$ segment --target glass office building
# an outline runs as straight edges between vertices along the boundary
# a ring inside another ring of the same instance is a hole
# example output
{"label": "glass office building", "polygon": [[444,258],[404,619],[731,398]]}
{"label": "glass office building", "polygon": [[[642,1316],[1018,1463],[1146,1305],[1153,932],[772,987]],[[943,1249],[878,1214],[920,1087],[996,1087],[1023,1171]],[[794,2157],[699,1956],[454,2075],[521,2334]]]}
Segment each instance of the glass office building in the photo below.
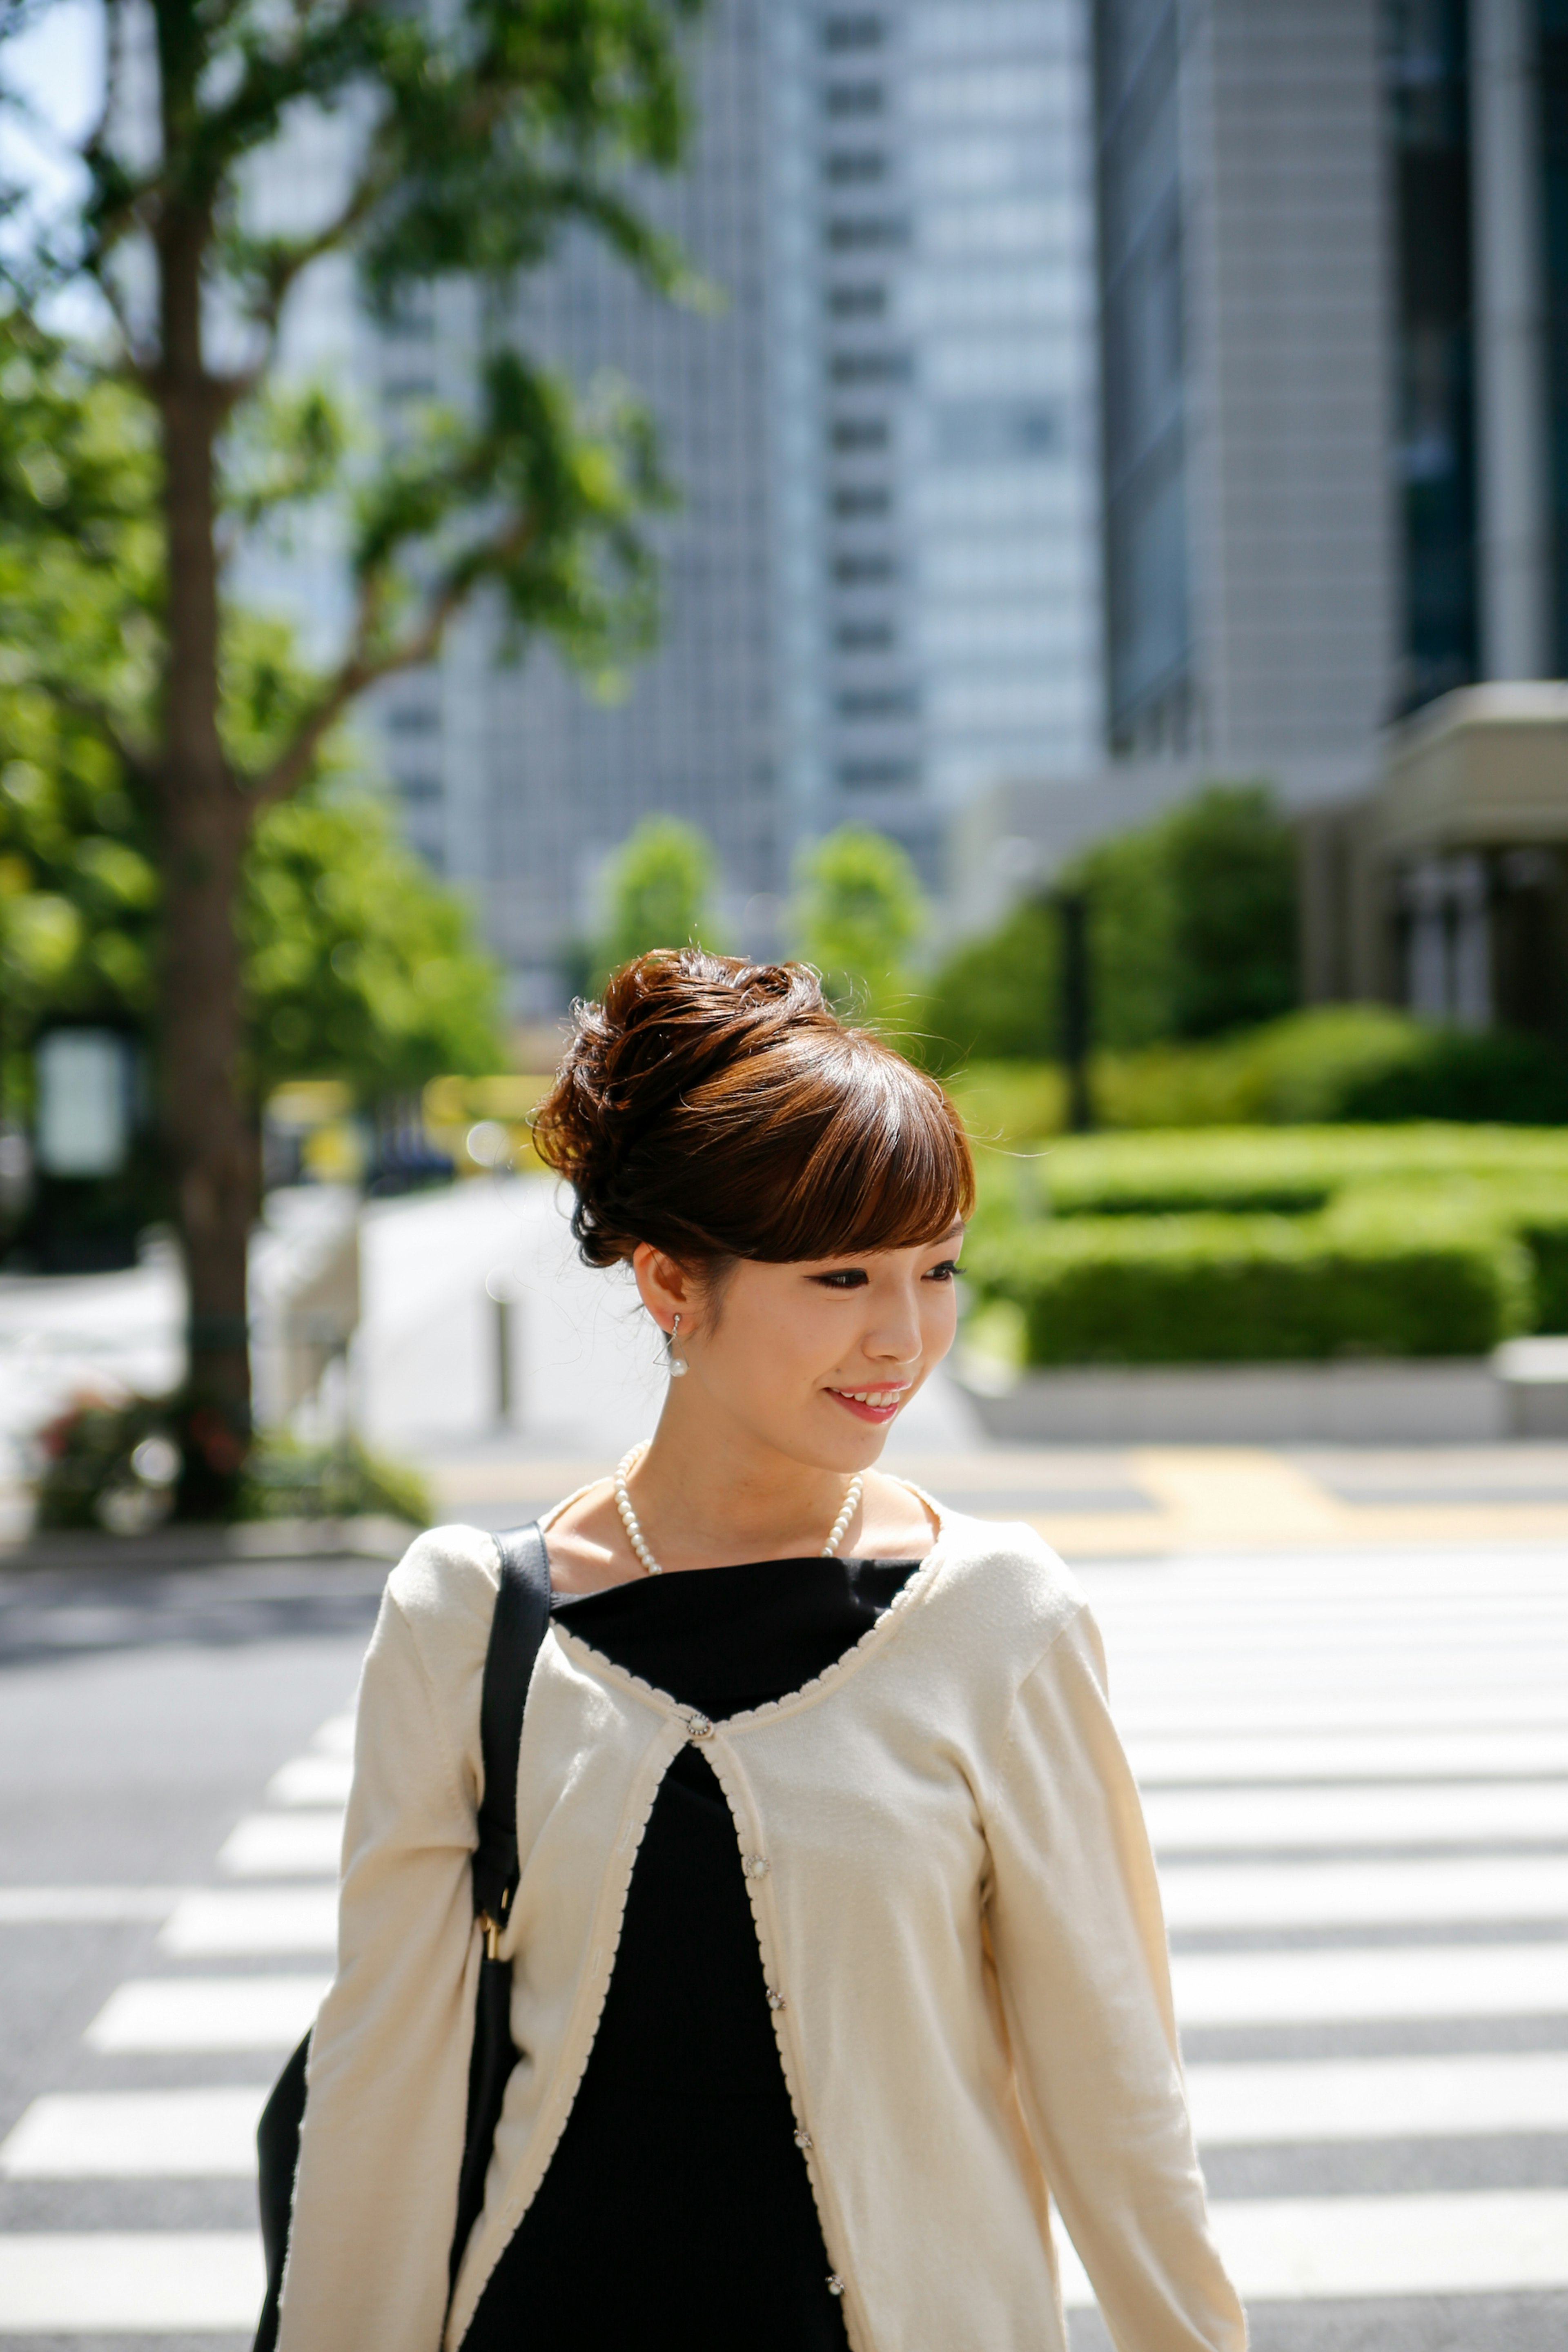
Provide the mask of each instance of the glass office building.
{"label": "glass office building", "polygon": [[[666,579],[664,638],[616,703],[596,702],[544,647],[509,669],[484,614],[465,621],[438,665],[386,688],[374,715],[413,838],[434,863],[478,893],[525,1015],[560,1005],[573,943],[592,923],[604,859],[643,814],[668,811],[702,824],[721,852],[731,935],[752,951],[776,948],[793,862],[803,844],[846,820],[868,822],[902,840],[934,885],[952,806],[1005,776],[1080,771],[1098,758],[1102,736],[1097,362],[1087,14],[1080,0],[894,0],[851,9],[808,0],[717,0],[693,54],[698,135],[688,172],[652,200],[724,299],[717,313],[675,310],[643,294],[584,239],[520,287],[507,331],[585,380],[609,367],[634,383],[654,407],[683,503],[660,530]],[[470,292],[452,287],[375,343],[373,364],[384,404],[458,394],[479,331]]]}
{"label": "glass office building", "polygon": [[1394,623],[1388,452],[1390,325],[1384,279],[1385,204],[1376,0],[1100,0],[1094,12],[1102,350],[1109,724],[1112,751],[1140,759],[1187,758],[1231,769],[1332,766],[1363,751],[1387,713]]}
{"label": "glass office building", "polygon": [[1096,114],[1101,267],[1110,724],[1116,751],[1275,765],[1367,756],[1380,728],[1458,686],[1561,673],[1568,660],[1568,0],[1101,0],[1096,10]]}

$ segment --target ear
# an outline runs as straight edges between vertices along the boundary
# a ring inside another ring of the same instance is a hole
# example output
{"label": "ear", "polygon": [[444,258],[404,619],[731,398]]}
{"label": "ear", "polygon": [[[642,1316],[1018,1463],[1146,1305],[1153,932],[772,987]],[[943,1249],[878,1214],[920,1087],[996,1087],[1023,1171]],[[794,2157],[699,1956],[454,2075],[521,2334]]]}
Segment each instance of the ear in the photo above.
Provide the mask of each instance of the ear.
{"label": "ear", "polygon": [[642,1302],[663,1331],[668,1334],[678,1313],[689,1332],[697,1301],[694,1277],[673,1258],[646,1243],[637,1245],[631,1263]]}

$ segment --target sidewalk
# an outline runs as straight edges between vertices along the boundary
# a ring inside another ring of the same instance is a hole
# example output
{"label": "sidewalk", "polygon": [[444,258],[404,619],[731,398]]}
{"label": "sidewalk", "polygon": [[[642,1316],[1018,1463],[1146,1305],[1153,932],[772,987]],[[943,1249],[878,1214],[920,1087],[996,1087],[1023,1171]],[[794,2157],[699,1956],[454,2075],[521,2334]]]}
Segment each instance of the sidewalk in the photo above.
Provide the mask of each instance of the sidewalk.
{"label": "sidewalk", "polygon": [[[889,1445],[884,1466],[916,1479],[950,1505],[984,1517],[1026,1519],[1069,1560],[1158,1558],[1198,1554],[1568,1543],[1568,1444],[1523,1444],[1426,1450],[1316,1449],[1298,1452],[1210,1447],[1052,1450],[924,1447],[900,1433]],[[526,1518],[609,1466],[610,1451],[542,1459],[495,1448],[429,1458],[426,1466],[440,1515],[492,1528]]]}

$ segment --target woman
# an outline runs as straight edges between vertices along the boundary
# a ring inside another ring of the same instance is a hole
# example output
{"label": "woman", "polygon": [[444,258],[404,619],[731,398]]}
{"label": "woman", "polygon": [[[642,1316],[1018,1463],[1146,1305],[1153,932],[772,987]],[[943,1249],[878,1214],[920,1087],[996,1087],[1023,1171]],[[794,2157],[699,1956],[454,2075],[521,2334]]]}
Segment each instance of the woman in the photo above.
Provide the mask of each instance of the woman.
{"label": "woman", "polygon": [[1210,2239],[1180,2077],[1159,1900],[1136,1792],[1107,1714],[1100,1646],[1077,1586],[1031,1529],[970,1520],[873,1467],[890,1424],[953,1341],[956,1258],[974,1182],[960,1120],[940,1087],[869,1034],[841,1027],[803,967],[755,967],[691,950],[641,958],[578,1013],[576,1037],[536,1125],[540,1151],[575,1187],[574,1233],[590,1264],[629,1262],[673,1375],[653,1442],[547,1517],[554,1615],[530,1685],[518,1779],[521,1882],[505,1933],[517,2050],[479,2217],[447,2297],[478,1949],[468,1886],[479,1776],[479,1691],[499,1568],[489,1538],[465,1528],[424,1535],[392,1576],[364,1670],[344,1854],[339,1971],[316,2030],[281,2324],[280,2352],[1059,2352],[1065,2342],[1047,2197],[1055,2196],[1121,2352],[1239,2352],[1246,2324]]}

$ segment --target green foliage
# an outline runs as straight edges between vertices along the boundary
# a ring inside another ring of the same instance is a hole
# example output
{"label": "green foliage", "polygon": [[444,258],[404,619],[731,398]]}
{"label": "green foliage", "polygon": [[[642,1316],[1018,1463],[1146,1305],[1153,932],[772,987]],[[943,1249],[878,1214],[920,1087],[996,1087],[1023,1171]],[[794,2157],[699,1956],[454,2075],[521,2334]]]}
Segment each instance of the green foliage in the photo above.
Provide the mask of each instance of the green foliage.
{"label": "green foliage", "polygon": [[1241,1360],[1368,1352],[1397,1355],[1475,1352],[1520,1329],[1568,1331],[1568,1132],[1433,1124],[1425,1126],[1261,1129],[1071,1139],[1036,1155],[982,1159],[983,1199],[964,1258],[977,1297],[1021,1312],[1031,1362]]}
{"label": "green foliage", "polygon": [[1454,1214],[1438,1202],[1422,1213],[1386,1199],[1376,1205],[1302,1217],[1206,1214],[1071,1218],[983,1236],[966,1254],[968,1273],[984,1295],[1011,1302],[1022,1311],[1026,1360],[1035,1365],[1323,1360],[1345,1355],[1416,1357],[1480,1354],[1528,1324],[1531,1279],[1526,1251],[1500,1223]]}
{"label": "green foliage", "polygon": [[[219,500],[230,531],[283,530],[310,503],[331,499],[346,514],[357,596],[355,637],[340,668],[320,677],[255,766],[236,759],[242,782],[288,792],[301,781],[323,726],[376,676],[432,651],[449,618],[483,583],[492,583],[519,630],[545,630],[567,657],[599,677],[646,648],[654,625],[653,565],[644,524],[669,500],[647,408],[608,375],[581,388],[495,337],[460,410],[403,411],[384,436],[350,425],[321,386],[279,385],[270,373],[285,305],[305,270],[332,253],[352,257],[374,307],[385,318],[413,315],[443,280],[476,277],[508,302],[517,272],[547,261],[572,230],[595,236],[650,287],[687,299],[700,294],[676,247],[643,212],[637,174],[675,166],[687,133],[679,33],[700,0],[464,0],[438,12],[306,5],[280,12],[256,0],[205,12],[153,0],[150,30],[160,59],[160,135],[142,160],[95,138],[80,152],[83,200],[12,272],[16,315],[6,332],[46,349],[36,321],[71,279],[93,281],[124,333],[80,345],[79,376],[126,413],[150,456],[158,432],[187,432],[190,353],[158,349],[156,299],[133,331],[119,297],[127,253],[146,254],[166,289],[193,253],[208,299],[249,338],[261,363],[252,377],[210,376],[210,415],[229,419],[221,451]],[[8,369],[3,398],[18,417],[14,462],[0,453],[0,513],[79,575],[119,525],[89,446],[54,431],[47,396]],[[255,160],[310,108],[336,113],[351,129],[341,210],[300,229],[261,228],[245,186]],[[168,607],[157,585],[171,532],[156,467],[136,510],[146,633],[132,656],[157,664]],[[132,695],[152,770],[161,759],[161,716],[144,677]],[[118,87],[126,44],[110,43],[110,114],[137,102]],[[41,12],[32,7],[0,19],[2,43]],[[91,604],[74,634],[96,625]]]}
{"label": "green foliage", "polygon": [[[1568,1133],[1557,1129],[1533,1130],[1433,1124],[1408,1127],[1240,1129],[1066,1138],[1035,1155],[995,1162],[987,1176],[987,1194],[1000,1204],[1058,1219],[1211,1211],[1301,1213],[1319,1210],[1351,1185],[1408,1189],[1469,1182],[1504,1183],[1539,1197],[1559,1184],[1568,1192]],[[1016,1198],[1019,1170],[1028,1171],[1026,1201]]]}
{"label": "green foliage", "polygon": [[608,974],[634,957],[658,948],[677,948],[691,944],[717,947],[711,900],[717,878],[717,865],[710,843],[699,828],[672,817],[647,818],[633,831],[611,862],[606,876],[605,928],[595,946],[589,975],[589,991],[596,994]]}
{"label": "green foliage", "polygon": [[[62,1015],[101,1015],[153,1032],[161,897],[156,827],[148,793],[91,714],[101,705],[134,740],[155,680],[149,609],[157,596],[156,468],[144,411],[117,386],[97,383],[15,317],[0,320],[0,617],[9,660],[0,667],[0,977],[11,1100],[23,1093],[22,1054],[39,1025]],[[250,1082],[264,1092],[291,1076],[340,1076],[366,1101],[446,1071],[495,1067],[497,971],[473,943],[467,908],[396,842],[381,804],[327,782],[265,814],[252,835],[240,922],[247,952]],[[259,771],[290,736],[313,691],[287,629],[241,612],[229,615],[221,676],[223,734],[240,772]],[[284,404],[300,444],[325,462],[338,447],[334,428],[304,394]],[[75,535],[37,535],[26,508],[40,488],[74,521]],[[326,747],[315,764],[324,780],[346,765],[342,748]]]}
{"label": "green foliage", "polygon": [[1178,990],[1173,882],[1163,827],[1151,826],[1100,844],[1074,862],[1063,880],[1084,890],[1088,897],[1090,1022],[1092,1041],[1100,1049],[1126,1050],[1174,1034]]}
{"label": "green foliage", "polygon": [[338,1446],[308,1445],[282,1432],[264,1432],[246,1460],[236,1516],[242,1519],[306,1518],[310,1520],[386,1515],[418,1528],[430,1526],[435,1516],[429,1490],[416,1472],[376,1454],[353,1437]]}
{"label": "green foliage", "polygon": [[1076,863],[1066,877],[1089,891],[1090,913],[1092,1014],[1095,1040],[1104,1047],[1131,1048],[1166,1037],[1209,1037],[1286,1013],[1296,996],[1295,850],[1292,837],[1264,785],[1213,785],[1147,828],[1099,844]]}
{"label": "green foliage", "polygon": [[[38,1433],[34,1483],[37,1525],[44,1529],[95,1529],[126,1537],[151,1533],[174,1515],[179,1486],[195,1456],[205,1457],[222,1444],[239,1452],[211,1410],[179,1393],[161,1397],[79,1396]],[[377,1456],[353,1438],[336,1447],[306,1446],[286,1433],[269,1432],[258,1436],[246,1460],[233,1516],[244,1519],[298,1517],[314,1519],[387,1515],[424,1527],[434,1517],[426,1488],[416,1474]]]}
{"label": "green foliage", "polygon": [[900,845],[868,827],[847,824],[816,843],[801,859],[794,920],[798,953],[821,971],[827,994],[839,1008],[858,1017],[895,1024],[909,1017],[914,1005],[908,962],[927,925],[927,908],[912,862]]}
{"label": "green foliage", "polygon": [[[1153,824],[1100,843],[1069,864],[1061,879],[1089,894],[1091,1033],[1100,1052],[1127,1053],[1163,1040],[1206,1038],[1284,1015],[1295,1000],[1296,878],[1294,840],[1264,786],[1215,784]],[[1048,900],[1020,903],[994,934],[960,944],[938,968],[926,1016],[948,1066],[973,1055],[988,1061],[1050,1056],[1057,1049],[1060,950],[1058,919]]]}
{"label": "green foliage", "polygon": [[994,933],[962,943],[939,966],[926,997],[922,1016],[931,1042],[932,1055],[949,1069],[974,1060],[1005,1062],[1050,1058],[1058,1046],[1059,941],[1057,919],[1047,902],[1029,898],[1019,903]]}
{"label": "green foliage", "polygon": [[1173,909],[1173,1034],[1197,1039],[1254,1025],[1286,1013],[1297,996],[1297,861],[1294,839],[1266,786],[1213,786],[1173,813],[1161,827]]}
{"label": "green foliage", "polygon": [[[1504,1032],[1476,1034],[1438,1028],[1382,1005],[1344,1005],[1305,1010],[1236,1037],[1205,1044],[1156,1045],[1123,1054],[1100,1053],[1091,1064],[1092,1093],[1099,1125],[1112,1129],[1433,1119],[1530,1125],[1568,1123],[1568,1060],[1547,1042]],[[1059,1132],[1065,1119],[1065,1090],[1054,1066],[977,1061],[950,1080],[960,1100],[978,1104],[979,1130],[1011,1143]]]}
{"label": "green foliage", "polygon": [[503,1058],[496,1027],[500,977],[492,959],[477,948],[468,910],[396,837],[384,805],[365,796],[307,796],[270,811],[253,835],[242,915],[254,1087],[262,1097],[290,1077],[340,1077],[365,1102],[415,1088],[442,1073],[493,1070]]}

